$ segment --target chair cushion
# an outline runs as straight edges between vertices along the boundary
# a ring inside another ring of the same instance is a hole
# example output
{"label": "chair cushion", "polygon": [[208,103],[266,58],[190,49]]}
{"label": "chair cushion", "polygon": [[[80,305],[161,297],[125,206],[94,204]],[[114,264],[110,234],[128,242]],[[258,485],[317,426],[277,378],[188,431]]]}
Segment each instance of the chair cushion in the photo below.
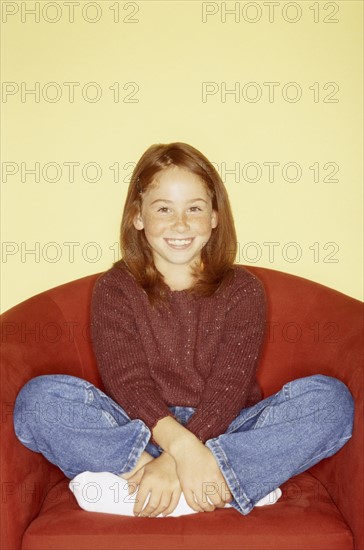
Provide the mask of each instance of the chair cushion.
{"label": "chair cushion", "polygon": [[281,487],[283,494],[280,500],[274,505],[256,508],[246,517],[233,508],[217,509],[210,513],[199,513],[188,516],[159,518],[139,518],[87,512],[79,508],[74,496],[68,487],[68,479],[64,478],[49,491],[38,516],[29,526],[24,535],[22,548],[29,550],[99,549],[118,550],[223,550],[238,550],[245,548],[252,550],[314,550],[320,549],[335,550],[350,550],[354,548],[352,534],[324,487],[307,471],[287,481]]}

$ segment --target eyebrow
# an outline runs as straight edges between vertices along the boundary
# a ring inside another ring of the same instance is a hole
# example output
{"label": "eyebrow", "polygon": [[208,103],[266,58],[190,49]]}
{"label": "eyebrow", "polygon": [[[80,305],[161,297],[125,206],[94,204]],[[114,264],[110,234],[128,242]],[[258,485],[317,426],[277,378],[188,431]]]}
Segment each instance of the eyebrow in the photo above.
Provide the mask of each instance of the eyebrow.
{"label": "eyebrow", "polygon": [[[165,199],[156,199],[150,204],[153,204],[157,202],[160,202],[173,203],[173,201]],[[207,201],[201,198],[196,198],[186,202],[188,203],[192,203],[198,201],[202,201],[206,203],[207,205]]]}

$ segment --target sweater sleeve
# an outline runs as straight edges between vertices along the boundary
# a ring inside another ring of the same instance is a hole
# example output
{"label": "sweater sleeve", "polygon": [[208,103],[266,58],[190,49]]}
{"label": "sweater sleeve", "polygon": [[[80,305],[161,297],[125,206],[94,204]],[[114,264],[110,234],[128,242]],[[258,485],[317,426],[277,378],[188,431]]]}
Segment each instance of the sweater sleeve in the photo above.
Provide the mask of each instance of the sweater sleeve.
{"label": "sweater sleeve", "polygon": [[224,433],[229,425],[244,407],[247,401],[250,390],[255,381],[255,377],[264,338],[266,315],[266,299],[263,284],[256,277],[236,290],[233,295],[225,318],[224,335],[219,347],[211,372],[195,412],[185,426],[190,431],[204,443],[208,440]]}
{"label": "sweater sleeve", "polygon": [[131,419],[141,419],[151,431],[160,419],[167,416],[173,416],[168,407],[160,395],[150,375],[148,363],[138,335],[138,324],[135,318],[125,290],[120,288],[120,283],[109,275],[98,279],[93,290],[91,305],[91,325],[92,345],[101,377],[108,395],[122,407]]}

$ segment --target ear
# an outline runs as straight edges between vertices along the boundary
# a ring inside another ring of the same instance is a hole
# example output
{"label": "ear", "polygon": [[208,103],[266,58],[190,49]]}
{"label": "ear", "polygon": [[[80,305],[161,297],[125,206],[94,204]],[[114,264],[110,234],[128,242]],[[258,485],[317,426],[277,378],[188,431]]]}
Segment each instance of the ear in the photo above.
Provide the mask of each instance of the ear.
{"label": "ear", "polygon": [[217,211],[213,210],[212,213],[211,220],[211,224],[212,228],[216,228],[218,224],[218,215]]}
{"label": "ear", "polygon": [[134,217],[133,222],[134,227],[138,230],[142,230],[144,227],[144,225],[142,217],[140,213],[139,213]]}

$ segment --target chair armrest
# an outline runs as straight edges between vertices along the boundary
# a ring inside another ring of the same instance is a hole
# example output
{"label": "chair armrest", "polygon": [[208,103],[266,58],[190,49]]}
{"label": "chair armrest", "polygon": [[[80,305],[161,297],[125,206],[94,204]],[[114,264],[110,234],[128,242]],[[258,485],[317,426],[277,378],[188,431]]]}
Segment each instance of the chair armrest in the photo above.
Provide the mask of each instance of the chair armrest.
{"label": "chair armrest", "polygon": [[13,425],[13,409],[18,387],[12,377],[19,367],[19,363],[13,363],[2,356],[1,361],[1,369],[2,395],[1,399],[2,415],[1,468],[1,482],[2,494],[1,521],[2,525],[0,547],[4,550],[17,550],[21,548],[21,540],[26,529],[31,522],[38,514],[42,504],[50,488],[56,484],[64,476],[60,469],[48,462],[41,454],[33,452],[22,445],[16,437]]}
{"label": "chair armrest", "polygon": [[[316,301],[320,302],[320,310],[308,307],[305,319],[305,326],[310,327],[317,325],[328,328],[321,335],[316,347],[309,341],[301,341],[295,345],[292,364],[297,377],[318,374],[335,377],[346,384],[354,399],[355,414],[352,438],[333,456],[323,460],[308,471],[326,488],[326,489],[353,533],[356,550],[364,550],[363,520],[363,496],[364,492],[363,479],[364,466],[363,455],[363,315],[363,303],[359,301],[332,290],[330,291],[331,299],[327,299],[321,287],[317,289]],[[318,492],[317,498],[321,498]]]}
{"label": "chair armrest", "polygon": [[[364,453],[363,442],[364,437],[363,426],[364,413],[363,408],[363,396],[364,392],[363,381],[363,367],[359,366],[351,375],[350,378],[344,377],[344,381],[351,392],[355,403],[355,418],[352,438],[335,455],[322,461],[312,468],[310,472],[326,489],[353,533],[356,550],[364,550],[363,524],[364,511],[363,500],[364,489],[363,478],[364,465],[363,457]],[[321,498],[318,490],[316,498]]]}
{"label": "chair armrest", "polygon": [[356,550],[363,550],[363,496],[364,492],[363,481],[363,303],[342,293],[311,281],[266,269],[255,268],[255,272],[266,284],[268,298],[270,331],[267,338],[264,360],[265,364],[260,373],[267,396],[279,390],[284,383],[302,377],[320,374],[337,378],[346,384],[353,396],[355,405],[355,418],[352,438],[332,457],[323,460],[308,471],[318,480],[316,496],[321,499],[319,488],[324,486],[353,533]]}
{"label": "chair armrest", "polygon": [[2,417],[1,474],[2,499],[1,522],[2,527],[0,546],[2,550],[19,550],[24,532],[30,523],[38,514],[41,506],[50,488],[65,476],[60,469],[46,460],[42,455],[26,448],[16,437],[13,422],[13,410],[16,397],[22,386],[29,380],[39,375],[61,373],[81,376],[82,368],[76,342],[71,340],[66,331],[56,333],[60,336],[55,338],[54,328],[64,326],[65,320],[59,307],[50,297],[43,293],[24,302],[4,313],[1,317],[2,342],[1,351],[1,395]]}

